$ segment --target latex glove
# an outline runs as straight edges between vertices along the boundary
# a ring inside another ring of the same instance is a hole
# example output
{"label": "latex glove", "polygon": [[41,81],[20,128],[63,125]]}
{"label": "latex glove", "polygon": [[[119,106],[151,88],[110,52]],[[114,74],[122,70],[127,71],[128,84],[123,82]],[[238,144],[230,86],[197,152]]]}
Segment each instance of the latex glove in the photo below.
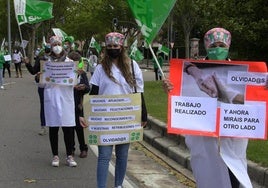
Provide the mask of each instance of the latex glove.
{"label": "latex glove", "polygon": [[215,73],[213,74],[213,78],[216,84],[218,91],[218,100],[225,103],[233,103],[233,99],[239,94],[238,92],[233,90],[229,88],[219,79]]}
{"label": "latex glove", "polygon": [[218,95],[218,91],[216,85],[212,76],[213,75],[204,75],[202,71],[198,67],[194,66],[191,66],[187,68],[187,73],[192,76],[195,80],[197,84],[201,91],[205,92],[207,94],[211,97],[216,98]]}
{"label": "latex glove", "polygon": [[200,89],[202,91],[209,95],[209,96],[214,98],[218,97],[219,93],[218,95],[218,90],[215,82],[212,76],[210,75],[204,78],[200,78],[196,80],[196,82]]}

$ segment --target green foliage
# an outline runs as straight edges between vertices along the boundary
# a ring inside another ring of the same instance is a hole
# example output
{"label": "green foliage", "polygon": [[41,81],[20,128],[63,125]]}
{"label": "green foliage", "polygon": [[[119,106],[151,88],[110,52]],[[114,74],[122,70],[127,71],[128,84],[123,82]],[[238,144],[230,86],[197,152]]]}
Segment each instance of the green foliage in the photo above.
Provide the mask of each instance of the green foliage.
{"label": "green foliage", "polygon": [[248,146],[247,151],[247,155],[248,159],[257,163],[263,166],[268,167],[268,162],[267,158],[268,154],[268,141],[266,140],[250,140]]}
{"label": "green foliage", "polygon": [[157,118],[162,121],[165,122],[167,121],[167,95],[164,91],[162,87],[162,82],[160,81],[146,81],[144,85],[144,96],[146,103],[147,110],[150,115]]}
{"label": "green foliage", "polygon": [[[146,81],[144,87],[145,88],[144,95],[146,103],[148,114],[162,121],[163,122],[167,122],[167,102],[168,100],[167,95],[163,90],[161,81]],[[258,163],[263,166],[268,166],[268,162],[267,158],[268,154],[268,141],[258,140],[250,140],[248,146],[247,151],[247,155],[248,159],[257,163]]]}
{"label": "green foliage", "polygon": [[[175,42],[175,47],[185,47],[189,50],[189,38],[196,37],[200,38],[200,50],[202,53],[203,43],[203,36],[205,32],[213,27],[223,27],[229,30],[232,35],[232,44],[230,50],[232,60],[257,60],[268,61],[267,51],[268,45],[268,0],[228,0],[224,1],[220,0],[182,0],[177,2],[172,11],[173,25],[173,31],[179,32],[178,37]],[[32,38],[32,30],[36,29],[36,44],[41,43],[44,35],[47,39],[53,34],[51,28],[56,27],[61,29],[69,35],[74,36],[75,40],[87,41],[93,36],[98,41],[103,41],[105,34],[111,31],[122,31],[122,27],[130,28],[135,26],[134,18],[128,6],[127,1],[115,0],[45,0],[53,3],[53,19],[42,22],[40,27],[36,27],[28,24],[21,25],[23,39],[30,41]],[[7,38],[7,0],[2,0],[0,3],[1,8],[0,13],[1,18],[0,39]],[[13,1],[10,0],[11,16],[11,33],[12,41],[19,41],[20,39],[18,28],[15,18]],[[167,36],[169,25],[167,20],[156,38],[157,41],[168,46],[170,41],[167,41]],[[119,22],[118,26],[114,27],[112,23],[112,18],[117,18]],[[142,40],[142,35],[137,37]]]}

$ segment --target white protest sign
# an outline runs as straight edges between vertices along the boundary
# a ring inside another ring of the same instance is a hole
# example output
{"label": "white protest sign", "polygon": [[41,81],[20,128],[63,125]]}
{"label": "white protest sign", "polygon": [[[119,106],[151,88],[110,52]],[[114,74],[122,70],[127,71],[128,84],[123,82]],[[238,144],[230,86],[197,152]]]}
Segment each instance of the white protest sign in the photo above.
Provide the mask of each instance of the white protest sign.
{"label": "white protest sign", "polygon": [[6,61],[11,61],[12,59],[11,60],[11,55],[4,55],[5,62]]}
{"label": "white protest sign", "polygon": [[41,80],[40,78],[41,83],[51,84],[68,85],[76,85],[77,83],[77,70],[76,72],[77,66],[77,62],[69,61],[71,62],[49,62],[51,61],[43,62],[42,60],[41,65],[42,69],[41,70],[42,74],[41,75]]}
{"label": "white protest sign", "polygon": [[267,73],[250,72],[238,71],[228,71],[227,78],[227,82],[228,84],[245,85],[257,85],[264,86],[266,82]]}
{"label": "white protest sign", "polygon": [[220,136],[237,137],[256,138],[260,138],[260,139],[264,138],[266,129],[265,128],[265,120],[266,104],[265,102],[261,102],[257,101],[259,102],[248,102],[242,105],[235,105],[224,103],[221,104],[220,127]]}
{"label": "white protest sign", "polygon": [[198,97],[191,97],[175,96],[171,96],[171,127],[176,129],[184,129],[198,131],[212,132],[216,132],[216,125],[215,127],[216,121],[217,101],[218,100],[214,98]]}

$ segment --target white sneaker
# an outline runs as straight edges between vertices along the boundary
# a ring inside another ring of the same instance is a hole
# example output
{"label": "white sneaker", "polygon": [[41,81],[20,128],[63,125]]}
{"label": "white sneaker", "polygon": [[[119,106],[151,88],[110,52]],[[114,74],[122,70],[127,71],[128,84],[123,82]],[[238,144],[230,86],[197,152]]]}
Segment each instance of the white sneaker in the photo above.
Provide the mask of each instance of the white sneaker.
{"label": "white sneaker", "polygon": [[42,126],[40,132],[38,134],[42,136],[45,135],[46,135],[46,130],[44,126]]}
{"label": "white sneaker", "polygon": [[52,162],[52,166],[55,167],[59,167],[59,158],[56,154],[53,158]]}
{"label": "white sneaker", "polygon": [[3,85],[0,87],[1,89],[5,89]]}
{"label": "white sneaker", "polygon": [[69,155],[66,159],[67,165],[70,167],[76,167],[77,165],[77,164],[74,160],[73,156],[71,155]]}

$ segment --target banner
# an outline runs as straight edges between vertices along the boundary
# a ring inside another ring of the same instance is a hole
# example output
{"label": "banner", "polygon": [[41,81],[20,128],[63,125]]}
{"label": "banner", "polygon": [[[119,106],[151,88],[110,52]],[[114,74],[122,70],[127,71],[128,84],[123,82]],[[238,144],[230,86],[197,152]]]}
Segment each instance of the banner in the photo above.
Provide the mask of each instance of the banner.
{"label": "banner", "polygon": [[85,132],[87,143],[91,145],[110,145],[142,141],[143,137],[143,129],[141,125],[141,96],[139,92],[134,94],[120,95],[90,95],[85,97],[84,107],[85,117],[88,117],[88,122],[89,126],[86,132]]}
{"label": "banner", "polygon": [[131,59],[133,59],[138,62],[144,59],[144,56],[143,55],[137,47],[137,43],[138,43],[136,39],[130,47],[130,53],[129,55]]}
{"label": "banner", "polygon": [[32,0],[14,0],[14,5],[15,13],[18,24],[19,25],[21,25],[27,23],[32,24],[36,23],[53,18],[52,11],[53,7],[53,3],[48,2],[44,1]]}
{"label": "banner", "polygon": [[96,41],[94,37],[92,37],[89,45],[90,48],[95,48],[98,53],[100,53],[101,49],[101,47],[97,41]]}
{"label": "banner", "polygon": [[172,59],[170,62],[170,80],[174,85],[174,89],[169,93],[168,100],[168,133],[181,134],[199,135],[217,137],[221,136],[226,137],[237,137],[257,139],[267,139],[268,96],[268,92],[265,88],[267,74],[267,70],[265,62],[229,61],[193,60]]}
{"label": "banner", "polygon": [[78,62],[73,61],[67,62],[61,62],[41,61],[41,74],[40,83],[45,84],[49,84],[68,85],[76,85],[77,83],[77,72]]}
{"label": "banner", "polygon": [[141,32],[145,38],[148,44],[150,44],[154,39],[158,33],[163,24],[170,13],[176,1],[177,0],[148,0],[140,1],[132,0],[128,0],[128,3],[135,18],[136,22],[140,28]]}

